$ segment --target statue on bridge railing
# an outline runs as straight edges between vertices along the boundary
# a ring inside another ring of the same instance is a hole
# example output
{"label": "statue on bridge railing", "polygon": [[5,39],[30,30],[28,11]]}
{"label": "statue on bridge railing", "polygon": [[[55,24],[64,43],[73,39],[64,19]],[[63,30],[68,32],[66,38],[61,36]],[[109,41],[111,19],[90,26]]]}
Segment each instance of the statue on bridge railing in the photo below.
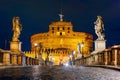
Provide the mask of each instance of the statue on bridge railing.
{"label": "statue on bridge railing", "polygon": [[13,23],[13,34],[12,41],[19,41],[19,39],[18,39],[20,35],[20,31],[22,30],[22,26],[19,22],[19,17],[13,17],[13,21],[12,19]]}
{"label": "statue on bridge railing", "polygon": [[95,27],[95,29],[94,27],[96,35],[98,36],[97,40],[104,40],[105,35],[104,34],[103,32],[104,28],[104,24],[102,20],[102,17],[101,16],[97,16],[97,19],[95,23],[94,21]]}

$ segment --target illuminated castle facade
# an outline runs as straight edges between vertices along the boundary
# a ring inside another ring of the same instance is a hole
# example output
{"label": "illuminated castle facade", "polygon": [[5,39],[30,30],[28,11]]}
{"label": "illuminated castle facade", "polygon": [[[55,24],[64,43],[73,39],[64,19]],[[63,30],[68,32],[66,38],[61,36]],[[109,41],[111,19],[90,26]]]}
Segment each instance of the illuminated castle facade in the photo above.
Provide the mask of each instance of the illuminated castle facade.
{"label": "illuminated castle facade", "polygon": [[[67,62],[72,54],[73,50],[75,52],[74,57],[76,60],[78,57],[79,52],[81,54],[85,57],[91,54],[89,53],[92,51],[93,37],[91,34],[83,32],[77,32],[73,31],[73,26],[71,22],[69,22],[63,21],[63,15],[60,14],[60,21],[54,22],[52,22],[49,26],[49,30],[48,32],[35,34],[31,36],[31,52],[28,52],[24,53],[28,56],[30,56],[34,58],[36,57],[37,59],[40,54],[43,60],[47,60],[51,61],[56,65],[60,65],[58,64],[63,63]],[[80,48],[77,47],[80,46]]]}

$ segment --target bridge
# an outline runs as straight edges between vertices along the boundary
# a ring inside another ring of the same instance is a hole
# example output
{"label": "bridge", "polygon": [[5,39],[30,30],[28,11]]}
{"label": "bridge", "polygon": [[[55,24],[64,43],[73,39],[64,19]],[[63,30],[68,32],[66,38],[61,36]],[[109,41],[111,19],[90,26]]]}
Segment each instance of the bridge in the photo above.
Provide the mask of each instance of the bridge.
{"label": "bridge", "polygon": [[[102,51],[98,52],[95,53],[95,52],[90,55],[91,56],[83,57],[84,58],[74,60],[75,64],[75,65],[79,66],[80,65],[106,65],[119,66],[120,64],[120,45],[117,45],[113,46],[109,48]],[[11,66],[9,65],[15,66],[19,66],[17,65],[21,66],[34,65],[39,65],[39,59],[26,56],[25,56],[23,52],[20,53],[22,54],[18,54],[14,52],[7,50],[0,49],[0,65],[7,66]]]}

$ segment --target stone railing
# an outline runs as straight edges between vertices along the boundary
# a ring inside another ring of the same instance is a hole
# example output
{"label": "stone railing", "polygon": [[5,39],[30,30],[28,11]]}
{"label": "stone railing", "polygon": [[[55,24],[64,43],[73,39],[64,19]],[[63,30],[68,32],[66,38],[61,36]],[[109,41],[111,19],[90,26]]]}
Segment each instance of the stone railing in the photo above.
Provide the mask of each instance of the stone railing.
{"label": "stone railing", "polygon": [[77,65],[111,65],[116,66],[120,65],[120,45],[117,45],[113,46],[100,52],[96,52],[96,53],[89,55],[91,56],[85,57],[81,59],[76,60],[75,63]]}
{"label": "stone railing", "polygon": [[25,56],[23,52],[19,52],[19,54],[14,52],[12,52],[8,50],[6,50],[0,49],[0,65],[10,66],[8,65],[15,66],[20,66],[33,65],[39,65],[39,60],[37,59]]}

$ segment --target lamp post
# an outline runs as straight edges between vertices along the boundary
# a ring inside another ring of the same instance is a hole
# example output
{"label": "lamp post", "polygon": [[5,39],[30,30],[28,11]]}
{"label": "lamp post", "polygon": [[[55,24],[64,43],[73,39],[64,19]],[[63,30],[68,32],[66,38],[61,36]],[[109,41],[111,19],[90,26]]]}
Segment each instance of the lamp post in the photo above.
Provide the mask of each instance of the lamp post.
{"label": "lamp post", "polygon": [[75,51],[73,49],[72,54],[72,65],[76,64],[75,63],[75,59],[74,54],[75,56]]}
{"label": "lamp post", "polygon": [[41,52],[43,46],[41,42],[39,45],[40,49],[39,55],[43,54]]}
{"label": "lamp post", "polygon": [[81,47],[79,42],[78,44],[78,58],[79,60],[82,56],[81,52],[80,51]]}
{"label": "lamp post", "polygon": [[35,58],[37,58],[36,51],[36,49],[38,45],[37,43],[34,44],[35,48]]}
{"label": "lamp post", "polygon": [[50,57],[50,66],[52,66],[54,62],[54,58],[51,54],[49,57]]}
{"label": "lamp post", "polygon": [[81,48],[82,58],[84,58],[83,50],[84,46],[84,42],[81,43]]}
{"label": "lamp post", "polygon": [[39,46],[39,53],[38,53],[39,65],[42,63],[42,48],[43,46],[41,42],[40,42],[38,46]]}
{"label": "lamp post", "polygon": [[82,57],[81,55],[82,59],[84,57],[83,52],[84,42],[80,42],[82,43],[78,43],[78,48],[79,54],[81,53]]}
{"label": "lamp post", "polygon": [[72,56],[70,54],[68,57],[68,64],[71,65],[72,65]]}

